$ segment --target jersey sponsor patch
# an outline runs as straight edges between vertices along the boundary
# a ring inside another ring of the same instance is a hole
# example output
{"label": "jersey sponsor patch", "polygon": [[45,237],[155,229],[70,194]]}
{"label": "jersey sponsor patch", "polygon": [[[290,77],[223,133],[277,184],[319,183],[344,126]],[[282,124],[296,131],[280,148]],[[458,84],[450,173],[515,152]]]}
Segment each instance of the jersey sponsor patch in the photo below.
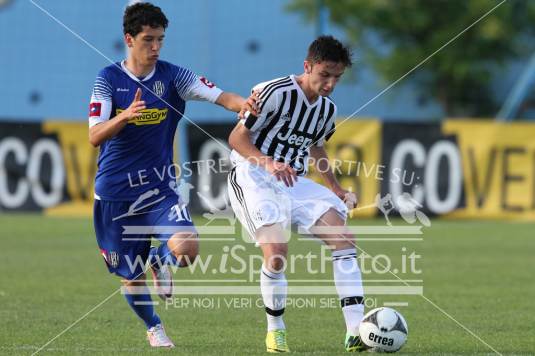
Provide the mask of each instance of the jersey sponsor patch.
{"label": "jersey sponsor patch", "polygon": [[[167,116],[168,110],[167,108],[161,109],[153,108],[155,109],[145,109],[139,112],[143,115],[142,116],[130,119],[128,122],[129,124],[142,125],[147,125],[158,124],[165,120]],[[124,109],[117,109],[116,112],[117,115],[124,111]]]}
{"label": "jersey sponsor patch", "polygon": [[215,87],[215,84],[211,82],[206,78],[202,76],[198,78],[200,79],[199,80],[205,85],[210,88],[211,88]]}
{"label": "jersey sponsor patch", "polygon": [[92,117],[99,117],[101,114],[101,103],[95,102],[97,103],[90,103],[89,110],[89,116]]}

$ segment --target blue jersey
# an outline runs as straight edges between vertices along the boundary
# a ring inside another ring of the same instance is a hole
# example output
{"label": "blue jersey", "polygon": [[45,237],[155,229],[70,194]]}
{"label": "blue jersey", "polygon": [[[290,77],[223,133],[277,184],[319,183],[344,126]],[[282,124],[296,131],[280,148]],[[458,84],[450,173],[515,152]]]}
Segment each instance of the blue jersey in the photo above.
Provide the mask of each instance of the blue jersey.
{"label": "blue jersey", "polygon": [[158,61],[153,71],[145,77],[140,79],[127,70],[124,61],[107,67],[100,71],[95,82],[92,94],[89,113],[89,127],[106,121],[128,108],[133,101],[137,89],[141,88],[142,94],[141,100],[145,101],[146,108],[142,112],[142,116],[131,120],[127,124],[117,135],[101,144],[95,183],[95,194],[97,199],[112,201],[135,201],[140,195],[149,190],[158,189],[160,194],[167,192],[174,194],[170,187],[170,181],[175,179],[175,170],[173,164],[173,142],[177,125],[185,109],[185,101],[190,100],[203,100],[215,102],[222,91],[204,78],[196,75],[189,70],[164,61]]}

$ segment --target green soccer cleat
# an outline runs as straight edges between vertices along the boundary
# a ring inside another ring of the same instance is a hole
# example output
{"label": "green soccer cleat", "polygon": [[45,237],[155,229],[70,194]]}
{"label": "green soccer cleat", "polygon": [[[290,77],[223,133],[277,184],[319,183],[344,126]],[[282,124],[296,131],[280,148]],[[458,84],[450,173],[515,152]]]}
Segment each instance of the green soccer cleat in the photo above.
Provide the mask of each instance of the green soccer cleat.
{"label": "green soccer cleat", "polygon": [[275,330],[267,332],[266,340],[266,344],[267,352],[273,353],[286,352],[290,352],[289,348],[287,344],[287,339],[286,330],[282,329]]}
{"label": "green soccer cleat", "polygon": [[367,349],[366,345],[361,341],[360,336],[355,336],[348,333],[346,334],[345,343],[345,348],[347,352],[361,352]]}

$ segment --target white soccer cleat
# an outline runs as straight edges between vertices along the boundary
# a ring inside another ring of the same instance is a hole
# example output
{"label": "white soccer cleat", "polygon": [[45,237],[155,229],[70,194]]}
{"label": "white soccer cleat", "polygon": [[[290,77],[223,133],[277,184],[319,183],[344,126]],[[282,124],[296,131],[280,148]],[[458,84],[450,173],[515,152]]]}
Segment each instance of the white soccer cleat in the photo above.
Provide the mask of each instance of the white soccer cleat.
{"label": "white soccer cleat", "polygon": [[174,348],[175,346],[171,340],[168,337],[165,332],[163,325],[159,324],[147,330],[147,338],[152,348],[153,347],[161,347]]}
{"label": "white soccer cleat", "polygon": [[159,297],[164,301],[172,297],[173,291],[173,285],[172,274],[170,269],[167,265],[163,265],[158,269],[153,266],[151,268],[153,279],[154,285]]}

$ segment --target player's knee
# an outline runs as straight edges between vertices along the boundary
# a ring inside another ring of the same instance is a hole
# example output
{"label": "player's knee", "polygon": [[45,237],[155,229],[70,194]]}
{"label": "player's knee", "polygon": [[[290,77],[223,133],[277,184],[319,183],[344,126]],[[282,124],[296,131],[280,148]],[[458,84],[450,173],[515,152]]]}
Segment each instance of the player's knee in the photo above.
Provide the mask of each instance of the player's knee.
{"label": "player's knee", "polygon": [[194,263],[198,256],[198,244],[194,247],[190,248],[179,256],[176,256],[178,261],[180,261],[180,265],[181,267],[188,266]]}
{"label": "player's knee", "polygon": [[287,244],[270,244],[264,247],[264,255],[265,253],[264,259],[266,267],[270,270],[274,272],[281,272],[285,270],[287,261],[287,251],[288,249]]}
{"label": "player's knee", "polygon": [[269,270],[275,273],[280,273],[286,270],[286,258],[282,256],[270,256],[266,264]]}
{"label": "player's knee", "polygon": [[179,262],[180,266],[187,266],[192,264],[196,259],[199,253],[198,236],[195,234],[191,234],[186,236],[182,235],[174,235],[168,242],[168,246],[171,252],[174,256]]}

